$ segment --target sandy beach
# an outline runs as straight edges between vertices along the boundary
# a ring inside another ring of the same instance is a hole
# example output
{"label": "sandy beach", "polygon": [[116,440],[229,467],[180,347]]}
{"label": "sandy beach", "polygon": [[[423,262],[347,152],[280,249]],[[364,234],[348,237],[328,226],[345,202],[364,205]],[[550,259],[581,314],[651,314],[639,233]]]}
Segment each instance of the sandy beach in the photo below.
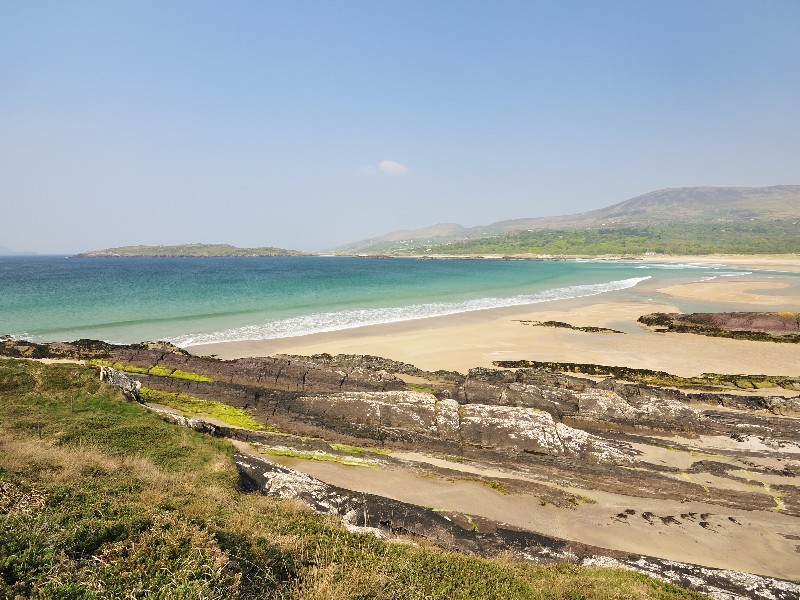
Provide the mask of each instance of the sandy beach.
{"label": "sandy beach", "polygon": [[[343,488],[386,496],[401,501],[490,519],[531,531],[608,548],[789,579],[799,578],[796,516],[785,513],[779,489],[796,483],[795,471],[781,471],[796,465],[800,450],[795,443],[777,449],[754,437],[736,441],[726,437],[644,433],[633,446],[640,454],[638,460],[665,470],[673,478],[704,490],[708,500],[618,493],[579,478],[567,483],[535,469],[502,468],[480,462],[443,460],[442,456],[406,451],[391,452],[403,465],[387,464],[375,469],[267,453],[266,458]],[[800,345],[736,340],[675,333],[655,333],[637,323],[638,316],[654,312],[679,312],[679,306],[714,303],[728,311],[797,311],[800,306],[800,279],[785,273],[800,273],[800,260],[673,257],[673,262],[704,262],[748,268],[752,274],[661,287],[647,280],[638,286],[634,295],[621,291],[583,298],[453,315],[286,339],[223,343],[191,347],[191,353],[229,358],[278,354],[370,354],[407,362],[429,371],[444,369],[465,373],[472,367],[493,367],[493,361],[519,359],[600,364],[662,370],[687,377],[707,372],[799,376],[800,372]],[[555,506],[536,493],[502,493],[475,480],[476,476],[533,482],[586,499],[573,507]],[[534,326],[524,321],[551,321],[615,329],[623,333],[592,333],[568,329]],[[730,507],[717,499],[744,493],[766,501],[757,511]],[[706,462],[729,466],[733,475],[720,476],[696,467]],[[439,477],[420,469],[423,464],[447,469],[448,476]],[[257,455],[257,448],[239,443],[240,449]]]}
{"label": "sandy beach", "polygon": [[[566,510],[543,501],[535,495],[502,493],[469,479],[471,472],[504,478],[521,478],[517,473],[470,469],[465,465],[440,460],[421,454],[400,452],[393,455],[411,462],[435,462],[451,469],[464,471],[465,479],[439,478],[414,473],[413,469],[369,468],[278,456],[266,456],[270,460],[301,471],[328,483],[424,506],[430,506],[491,519],[538,533],[624,551],[660,556],[667,559],[784,578],[798,577],[796,541],[786,535],[796,528],[796,518],[772,512],[738,510],[699,502],[632,497],[591,489],[561,488],[581,495],[590,501]],[[714,481],[717,494],[729,489],[729,482]],[[635,517],[625,518],[625,511],[635,511]],[[667,464],[676,463],[675,457],[669,455]]]}
{"label": "sandy beach", "polygon": [[739,267],[756,270],[769,270],[795,272],[800,272],[800,255],[716,255],[690,256],[659,256],[647,257],[647,262],[682,263],[707,264],[722,264],[732,267]]}
{"label": "sandy beach", "polygon": [[[727,311],[797,311],[800,306],[800,281],[775,271],[800,272],[800,260],[756,258],[672,257],[671,262],[703,262],[734,265],[753,270],[751,275],[669,286],[659,289],[647,281],[637,286],[637,299],[615,292],[584,298],[473,312],[282,339],[218,343],[188,347],[189,352],[201,355],[215,355],[221,359],[279,354],[313,355],[319,353],[370,354],[407,362],[426,370],[446,369],[465,373],[472,367],[489,367],[497,360],[530,360],[590,363],[662,370],[684,376],[698,375],[704,372],[791,375],[800,375],[800,346],[726,339],[681,334],[653,333],[635,322],[640,315],[655,312],[679,312],[678,301],[723,303]],[[530,326],[521,321],[556,320],[579,326],[595,326],[616,329],[624,334],[603,334]]]}

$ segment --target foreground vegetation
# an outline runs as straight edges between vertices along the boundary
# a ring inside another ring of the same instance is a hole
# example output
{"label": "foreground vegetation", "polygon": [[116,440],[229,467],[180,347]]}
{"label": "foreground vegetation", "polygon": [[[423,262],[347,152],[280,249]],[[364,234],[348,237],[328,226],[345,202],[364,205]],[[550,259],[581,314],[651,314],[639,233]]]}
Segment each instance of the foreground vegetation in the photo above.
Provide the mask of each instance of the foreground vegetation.
{"label": "foreground vegetation", "polygon": [[485,560],[454,554],[418,543],[384,543],[371,535],[348,533],[337,520],[309,511],[296,503],[240,493],[231,444],[165,423],[145,407],[126,401],[116,389],[98,381],[94,368],[69,364],[47,365],[29,361],[0,359],[0,597],[69,598],[117,597],[164,598],[693,598],[697,595],[633,572],[609,569],[529,565],[506,560]]}
{"label": "foreground vegetation", "polygon": [[624,226],[587,229],[548,229],[518,232],[472,240],[415,248],[411,253],[458,254],[527,254],[592,256],[603,255],[636,255],[649,252],[678,255],[727,254],[783,254],[800,252],[800,223],[789,220],[720,222],[712,223],[681,223],[644,226]]}
{"label": "foreground vegetation", "polygon": [[160,405],[175,409],[183,415],[189,417],[197,417],[219,421],[231,426],[256,431],[264,430],[265,426],[252,418],[248,411],[231,406],[223,403],[197,398],[183,393],[167,392],[146,387],[142,387],[140,391],[141,398],[147,403],[153,405]]}

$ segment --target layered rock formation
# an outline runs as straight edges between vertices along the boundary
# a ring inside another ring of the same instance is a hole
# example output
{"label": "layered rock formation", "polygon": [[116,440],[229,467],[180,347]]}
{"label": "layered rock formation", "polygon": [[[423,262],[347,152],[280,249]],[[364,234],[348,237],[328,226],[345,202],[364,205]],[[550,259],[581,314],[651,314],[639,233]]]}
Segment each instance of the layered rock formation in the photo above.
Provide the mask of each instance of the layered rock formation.
{"label": "layered rock formation", "polygon": [[[800,421],[795,417],[800,397],[683,391],[635,379],[642,372],[592,365],[567,365],[567,371],[592,370],[597,377],[590,379],[529,363],[506,369],[472,369],[468,373],[426,372],[406,364],[370,356],[270,357],[225,361],[193,356],[164,344],[112,345],[89,341],[45,345],[7,339],[0,340],[0,353],[9,356],[93,360],[112,383],[186,395],[245,409],[269,430],[254,431],[184,416],[162,408],[166,418],[205,433],[249,443],[250,448],[282,461],[321,460],[422,474],[438,481],[469,481],[485,489],[534,500],[525,510],[542,506],[542,519],[555,516],[548,510],[596,512],[601,528],[628,528],[635,539],[653,538],[652,554],[658,555],[658,538],[691,540],[694,533],[739,541],[747,530],[768,536],[771,552],[784,558],[794,552],[792,528],[800,516]],[[754,576],[667,560],[617,551],[583,539],[583,529],[574,530],[568,540],[511,527],[473,515],[449,515],[447,535],[428,537],[463,551],[486,553],[507,549],[530,561],[561,560],[623,565],[723,597],[770,592],[775,598],[790,597],[796,586]],[[316,508],[343,516],[353,526],[376,528],[386,535],[401,532],[423,535],[443,519],[442,514],[383,497],[343,490],[273,465],[267,468],[250,457],[239,460],[245,484],[264,493],[303,499]],[[356,498],[368,507],[362,523],[351,514]],[[786,577],[787,570],[771,570],[755,561],[753,571]],[[428,455],[409,463],[402,455]],[[739,582],[734,587],[718,583],[725,579]]]}
{"label": "layered rock formation", "polygon": [[[354,439],[367,439],[389,445],[425,444],[454,453],[484,449],[615,460],[622,458],[592,438],[580,439],[572,429],[579,428],[596,434],[607,431],[639,431],[643,429],[700,434],[756,433],[768,417],[751,415],[738,420],[735,430],[724,415],[709,409],[707,403],[746,409],[772,408],[790,412],[797,409],[800,398],[707,393],[685,393],[671,388],[625,382],[617,377],[672,377],[668,374],[589,365],[560,365],[545,363],[514,363],[515,367],[533,364],[533,368],[499,369],[472,368],[466,376],[447,372],[427,373],[409,365],[369,356],[267,357],[226,361],[194,356],[163,342],[120,346],[85,340],[71,343],[37,344],[5,338],[0,339],[0,353],[6,356],[92,360],[128,373],[144,387],[223,402],[250,411],[256,418],[291,433],[342,436]],[[553,371],[556,367],[618,376],[596,381]],[[431,382],[426,391],[412,391],[400,377],[409,374]]]}
{"label": "layered rock formation", "polygon": [[800,312],[729,312],[727,313],[694,313],[690,314],[674,313],[654,313],[641,316],[637,321],[658,331],[664,331],[682,333],[693,333],[707,336],[791,343],[800,343]]}
{"label": "layered rock formation", "polygon": [[327,428],[341,430],[348,430],[372,439],[414,442],[431,447],[442,447],[459,452],[464,446],[507,453],[527,453],[574,457],[597,462],[630,462],[634,453],[625,443],[615,443],[555,421],[550,413],[534,408],[496,405],[468,404],[460,405],[453,399],[437,399],[433,394],[395,391],[327,394],[322,396],[302,396],[299,400],[307,414],[325,418]]}

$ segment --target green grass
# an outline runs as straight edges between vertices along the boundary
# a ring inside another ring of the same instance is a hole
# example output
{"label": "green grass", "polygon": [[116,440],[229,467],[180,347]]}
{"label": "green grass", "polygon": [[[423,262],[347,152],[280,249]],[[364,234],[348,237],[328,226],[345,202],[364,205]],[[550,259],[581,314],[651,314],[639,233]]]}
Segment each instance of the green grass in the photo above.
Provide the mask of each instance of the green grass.
{"label": "green grass", "polygon": [[110,367],[115,369],[133,373],[147,374],[150,369],[145,367],[141,367],[133,365],[127,365],[120,362],[114,362],[104,359],[90,359],[87,364]]}
{"label": "green grass", "polygon": [[502,494],[509,494],[505,484],[501,481],[491,480],[480,480],[481,484]]}
{"label": "green grass", "polygon": [[552,229],[520,232],[413,249],[410,253],[457,254],[532,254],[555,255],[636,255],[648,252],[683,255],[722,254],[779,254],[800,252],[800,227],[794,220],[777,220],[766,221],[678,223],[665,225],[604,227],[584,229]]}
{"label": "green grass", "polygon": [[327,444],[333,449],[340,452],[357,455],[366,452],[377,454],[387,455],[391,454],[391,450],[379,448],[362,448],[340,443],[335,443],[331,442]]}
{"label": "green grass", "polygon": [[295,458],[325,462],[331,462],[349,466],[354,466],[372,468],[377,468],[380,466],[363,460],[345,458],[320,452],[308,451],[303,451],[286,448],[271,448],[263,447],[263,453],[272,456],[278,456]]}
{"label": "green grass", "polygon": [[409,383],[405,385],[407,385],[411,390],[430,393],[433,394],[442,391],[442,387],[429,384],[423,384]]}
{"label": "green grass", "polygon": [[188,380],[205,382],[209,382],[213,381],[213,379],[201,374],[177,369],[168,376],[175,378]]}
{"label": "green grass", "polygon": [[244,409],[239,409],[223,403],[206,400],[180,393],[166,392],[144,387],[140,390],[142,398],[145,402],[159,404],[173,408],[188,416],[210,417],[226,423],[235,427],[239,427],[251,430],[264,430],[266,426],[254,420],[250,414]]}
{"label": "green grass", "polygon": [[45,598],[386,598],[700,598],[694,594],[634,572],[566,565],[537,566],[505,560],[486,560],[452,553],[424,544],[385,543],[372,536],[347,532],[336,519],[317,514],[295,502],[239,493],[230,443],[166,423],[143,406],[126,401],[118,390],[98,380],[92,367],[64,364],[46,365],[22,360],[0,360],[0,597]]}
{"label": "green grass", "polygon": [[173,369],[166,368],[158,365],[154,365],[146,372],[150,375],[162,377],[168,377],[172,375]]}
{"label": "green grass", "polygon": [[466,481],[477,483],[484,486],[494,490],[501,494],[505,495],[509,493],[506,485],[502,482],[497,480],[473,477],[462,477],[461,480]]}
{"label": "green grass", "polygon": [[133,373],[145,374],[162,377],[169,377],[187,380],[205,382],[213,382],[212,378],[198,373],[176,369],[175,370],[158,365],[143,367],[135,365],[125,364],[121,362],[115,362],[105,359],[89,359],[88,364],[99,366],[111,367],[115,369]]}
{"label": "green grass", "polygon": [[580,494],[576,494],[569,500],[576,506],[585,504],[589,505],[593,504],[597,504],[597,501],[591,497]]}
{"label": "green grass", "polygon": [[101,366],[112,367],[113,365],[112,361],[105,359],[89,359],[86,363],[92,365]]}
{"label": "green grass", "polygon": [[691,456],[696,457],[707,457],[720,458],[722,455],[698,451],[681,449],[665,443],[660,443],[651,441],[650,443],[654,446],[670,451],[675,452],[685,453]]}

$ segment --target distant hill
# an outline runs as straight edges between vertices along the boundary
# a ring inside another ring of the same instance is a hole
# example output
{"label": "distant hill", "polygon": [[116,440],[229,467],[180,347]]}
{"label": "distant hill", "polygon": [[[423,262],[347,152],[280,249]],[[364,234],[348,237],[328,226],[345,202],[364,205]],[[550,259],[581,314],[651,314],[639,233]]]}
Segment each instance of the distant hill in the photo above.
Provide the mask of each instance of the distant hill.
{"label": "distant hill", "polygon": [[81,253],[75,256],[92,258],[101,257],[242,257],[265,256],[297,256],[307,254],[299,251],[271,247],[241,248],[226,244],[206,244],[196,243],[181,245],[128,246],[98,250]]}
{"label": "distant hill", "polygon": [[576,215],[587,223],[600,224],[653,225],[680,222],[696,222],[714,220],[719,222],[755,219],[785,219],[800,218],[800,185],[756,188],[736,188],[702,187],[668,189],[652,192],[627,200],[606,208]]}
{"label": "distant hill", "polygon": [[370,253],[368,254],[409,250],[426,245],[440,244],[455,240],[468,239],[472,230],[457,224],[446,223],[431,226],[426,228],[415,230],[401,230],[389,233],[382,236],[339,246],[328,251],[335,253],[346,254]]}
{"label": "distant hill", "polygon": [[[667,229],[679,223],[688,223],[698,225],[693,230],[706,237],[714,233],[703,228],[710,225],[743,224],[757,220],[762,227],[760,235],[768,235],[771,221],[789,221],[782,230],[789,235],[788,241],[781,246],[800,251],[800,247],[794,247],[791,222],[800,219],[800,185],[786,185],[757,188],[697,187],[664,189],[648,193],[604,208],[572,215],[508,220],[496,222],[489,225],[465,228],[455,224],[444,224],[417,230],[401,231],[333,248],[332,252],[344,254],[397,253],[416,253],[420,251],[469,253],[482,252],[493,245],[497,251],[502,245],[488,243],[490,238],[539,232],[634,228],[638,235],[647,237],[654,227],[661,228],[661,234],[669,236]],[[700,252],[724,251],[710,249],[714,244],[705,244]],[[524,244],[517,244],[517,251],[524,252]],[[591,245],[583,245],[584,249],[592,254]],[[480,242],[484,250],[478,250],[475,243]]]}
{"label": "distant hill", "polygon": [[755,219],[744,221],[679,222],[649,225],[631,225],[621,224],[608,226],[565,229],[544,229],[515,231],[495,236],[449,242],[444,244],[411,249],[407,254],[428,255],[525,255],[571,257],[622,256],[639,256],[649,254],[689,255],[730,254],[800,254],[800,220],[777,219],[771,220]]}
{"label": "distant hill", "polygon": [[14,250],[5,246],[0,245],[0,256],[15,256],[32,255],[35,254],[31,252],[17,251]]}

